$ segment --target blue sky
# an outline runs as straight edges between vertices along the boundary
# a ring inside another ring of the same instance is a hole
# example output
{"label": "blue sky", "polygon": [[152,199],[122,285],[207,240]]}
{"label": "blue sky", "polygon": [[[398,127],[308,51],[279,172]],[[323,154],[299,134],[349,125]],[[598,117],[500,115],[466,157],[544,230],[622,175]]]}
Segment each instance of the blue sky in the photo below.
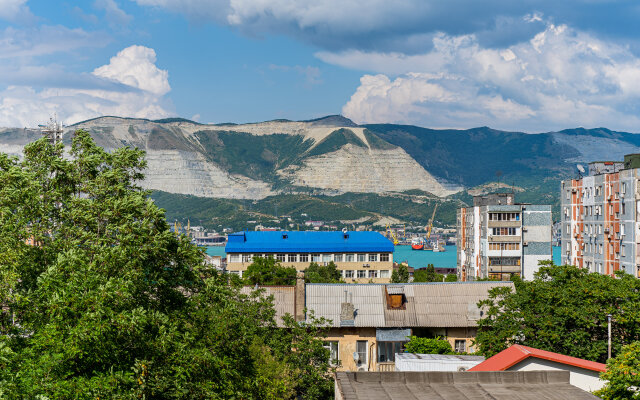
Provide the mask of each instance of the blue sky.
{"label": "blue sky", "polygon": [[250,122],[281,118],[299,120],[340,113],[360,123],[405,123],[437,128],[466,128],[485,125],[500,129],[534,132],[584,126],[640,132],[640,4],[636,1],[536,1],[344,0],[92,0],[86,1],[0,0],[0,126],[36,126],[55,111],[67,124],[104,114],[153,118],[179,116],[205,122]]}

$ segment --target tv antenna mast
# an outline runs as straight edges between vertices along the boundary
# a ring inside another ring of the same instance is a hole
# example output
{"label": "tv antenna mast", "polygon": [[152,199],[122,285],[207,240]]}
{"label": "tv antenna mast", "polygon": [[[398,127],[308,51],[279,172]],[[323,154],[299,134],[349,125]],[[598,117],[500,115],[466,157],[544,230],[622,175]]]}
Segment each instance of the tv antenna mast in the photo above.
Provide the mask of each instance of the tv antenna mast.
{"label": "tv antenna mast", "polygon": [[55,146],[58,143],[62,141],[63,124],[57,121],[57,116],[55,113],[54,116],[50,118],[49,122],[45,125],[39,125],[42,129],[42,135],[48,138],[50,144]]}

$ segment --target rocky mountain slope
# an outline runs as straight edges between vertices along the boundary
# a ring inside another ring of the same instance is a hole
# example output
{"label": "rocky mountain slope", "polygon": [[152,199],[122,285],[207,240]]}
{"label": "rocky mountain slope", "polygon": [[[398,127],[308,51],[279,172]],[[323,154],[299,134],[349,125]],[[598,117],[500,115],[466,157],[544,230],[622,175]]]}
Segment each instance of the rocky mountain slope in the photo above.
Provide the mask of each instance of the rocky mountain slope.
{"label": "rocky mountain slope", "polygon": [[[293,193],[317,196],[350,197],[359,193],[376,195],[375,206],[367,208],[379,214],[389,193],[429,193],[441,202],[470,202],[470,193],[478,193],[498,181],[518,187],[518,200],[557,205],[558,180],[576,175],[575,164],[605,159],[620,160],[624,154],[640,152],[640,135],[601,128],[588,130],[582,128],[536,134],[500,131],[484,127],[465,130],[437,130],[405,125],[380,124],[359,126],[342,116],[331,116],[309,121],[276,120],[258,123],[206,125],[178,118],[153,121],[118,117],[101,117],[66,127],[62,140],[68,144],[75,129],[87,129],[101,146],[111,149],[126,145],[139,147],[146,151],[149,166],[144,184],[147,188],[163,192],[213,198],[258,200]],[[0,130],[0,152],[19,155],[24,145],[40,137],[39,130],[5,128]],[[398,212],[392,213],[388,205],[386,214],[398,216]]]}

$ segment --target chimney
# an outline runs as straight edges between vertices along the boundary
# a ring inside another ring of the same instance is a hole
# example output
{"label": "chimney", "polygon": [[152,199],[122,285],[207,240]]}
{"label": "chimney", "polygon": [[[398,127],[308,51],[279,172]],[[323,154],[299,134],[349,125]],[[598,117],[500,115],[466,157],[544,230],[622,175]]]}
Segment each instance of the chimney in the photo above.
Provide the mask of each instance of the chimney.
{"label": "chimney", "polygon": [[352,302],[352,299],[350,299],[346,290],[345,289],[345,294],[344,301],[341,305],[340,326],[355,326],[355,308]]}
{"label": "chimney", "polygon": [[305,321],[305,314],[304,310],[306,305],[305,303],[306,297],[306,289],[305,284],[304,273],[298,272],[296,275],[296,284],[295,291],[294,308],[295,315],[294,317],[296,321]]}

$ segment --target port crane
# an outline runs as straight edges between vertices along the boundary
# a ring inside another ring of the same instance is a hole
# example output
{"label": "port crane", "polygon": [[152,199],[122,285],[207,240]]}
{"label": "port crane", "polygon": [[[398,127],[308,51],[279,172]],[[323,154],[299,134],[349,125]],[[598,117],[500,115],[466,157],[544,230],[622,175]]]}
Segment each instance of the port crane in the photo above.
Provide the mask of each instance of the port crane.
{"label": "port crane", "polygon": [[431,217],[428,223],[427,239],[429,239],[431,235],[434,218],[438,207],[439,203],[436,203]]}
{"label": "port crane", "polygon": [[387,233],[387,237],[392,239],[392,241],[394,245],[398,245],[399,242],[397,238],[397,236],[391,229],[389,224],[386,225]]}

